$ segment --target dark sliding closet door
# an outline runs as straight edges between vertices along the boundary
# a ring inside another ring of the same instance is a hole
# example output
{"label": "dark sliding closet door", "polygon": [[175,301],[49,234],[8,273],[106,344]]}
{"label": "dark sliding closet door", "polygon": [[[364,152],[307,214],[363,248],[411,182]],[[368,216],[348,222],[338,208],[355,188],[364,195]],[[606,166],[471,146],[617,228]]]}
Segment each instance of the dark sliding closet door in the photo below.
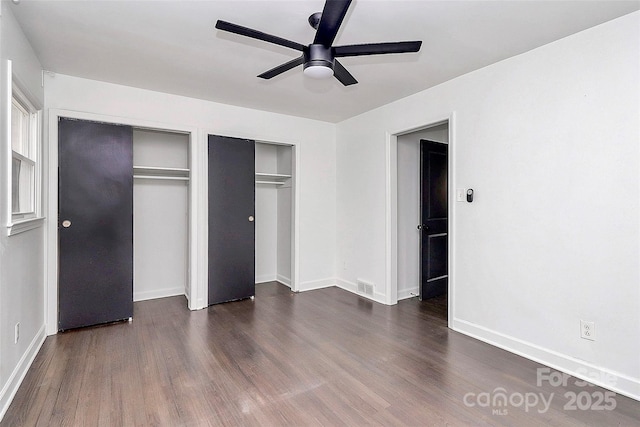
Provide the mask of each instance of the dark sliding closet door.
{"label": "dark sliding closet door", "polygon": [[131,318],[133,314],[133,220],[132,143],[132,127],[61,118],[58,125],[59,159],[59,213],[58,217],[59,257],[59,329],[63,330]]}
{"label": "dark sliding closet door", "polygon": [[255,224],[254,220],[255,204],[255,141],[209,135],[208,142],[208,170],[209,243],[208,250],[209,254],[208,305],[247,298],[255,295]]}

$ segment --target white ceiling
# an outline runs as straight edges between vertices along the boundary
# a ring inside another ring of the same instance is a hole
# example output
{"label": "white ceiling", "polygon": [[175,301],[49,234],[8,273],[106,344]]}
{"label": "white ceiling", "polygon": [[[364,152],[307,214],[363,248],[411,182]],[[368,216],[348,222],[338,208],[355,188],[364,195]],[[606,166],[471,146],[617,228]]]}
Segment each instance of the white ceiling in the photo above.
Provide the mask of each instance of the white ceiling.
{"label": "white ceiling", "polygon": [[214,29],[215,20],[221,19],[305,44],[312,43],[314,31],[307,22],[308,15],[323,9],[324,0],[278,1],[274,0],[232,1],[45,1],[23,0],[11,7],[45,69],[54,72],[230,104],[333,122],[337,122],[501,60],[524,52],[639,9],[640,1],[441,1],[357,0],[352,3],[334,45],[413,40],[423,40],[420,53],[341,58],[341,62],[360,83],[345,88],[335,79],[320,81],[303,76],[301,66],[270,80],[258,79],[256,75],[298,56],[300,52]]}

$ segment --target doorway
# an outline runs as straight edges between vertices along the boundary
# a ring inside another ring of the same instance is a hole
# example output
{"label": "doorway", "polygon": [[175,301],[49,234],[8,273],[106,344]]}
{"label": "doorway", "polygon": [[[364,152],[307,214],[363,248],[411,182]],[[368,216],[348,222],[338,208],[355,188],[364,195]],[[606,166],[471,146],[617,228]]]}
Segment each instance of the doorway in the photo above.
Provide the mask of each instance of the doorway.
{"label": "doorway", "polygon": [[[395,253],[392,257],[392,268],[395,260],[396,300],[390,303],[411,298],[422,301],[425,306],[430,307],[446,319],[449,308],[448,270],[450,236],[447,222],[437,221],[432,223],[427,207],[422,205],[422,184],[429,188],[428,167],[426,175],[421,169],[421,141],[430,141],[440,147],[440,153],[446,156],[449,151],[450,122],[449,120],[397,135],[395,147],[395,185],[392,185],[392,200],[395,199],[396,216],[395,233]],[[440,181],[440,197],[444,193],[444,207],[450,206],[451,184]],[[448,167],[449,161],[444,159],[444,166]],[[437,163],[442,166],[442,156]],[[438,217],[442,217],[442,212],[438,212]],[[429,245],[437,241],[438,245]],[[422,211],[427,214],[422,218]]]}

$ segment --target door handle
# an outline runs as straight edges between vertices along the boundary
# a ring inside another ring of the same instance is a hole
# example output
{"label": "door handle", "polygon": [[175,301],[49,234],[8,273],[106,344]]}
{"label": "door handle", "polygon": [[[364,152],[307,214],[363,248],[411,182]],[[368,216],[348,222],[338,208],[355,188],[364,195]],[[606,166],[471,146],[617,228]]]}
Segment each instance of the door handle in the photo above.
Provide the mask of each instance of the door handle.
{"label": "door handle", "polygon": [[66,220],[62,221],[62,227],[67,228],[69,228],[71,225],[71,221],[69,220]]}
{"label": "door handle", "polygon": [[422,230],[425,231],[429,230],[429,227],[427,225],[423,224],[419,224],[417,227],[418,230]]}
{"label": "door handle", "polygon": [[254,216],[249,216],[248,219],[249,222],[253,222],[254,220]]}

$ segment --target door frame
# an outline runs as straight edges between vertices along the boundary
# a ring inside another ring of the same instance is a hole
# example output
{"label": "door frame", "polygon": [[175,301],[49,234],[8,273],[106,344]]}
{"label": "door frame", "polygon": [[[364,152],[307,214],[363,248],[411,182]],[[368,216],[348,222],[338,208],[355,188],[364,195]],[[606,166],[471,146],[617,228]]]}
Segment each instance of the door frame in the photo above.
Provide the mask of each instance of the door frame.
{"label": "door frame", "polygon": [[[207,141],[209,135],[215,135],[219,136],[253,140],[258,143],[292,147],[292,175],[291,179],[292,187],[291,219],[292,217],[291,230],[291,284],[290,288],[292,292],[300,292],[299,285],[299,204],[300,197],[298,166],[300,163],[300,146],[297,142],[289,141],[271,141],[262,139],[253,135],[235,131],[232,135],[211,129],[206,130],[202,130],[201,139]],[[208,193],[208,164],[206,155],[202,166],[203,170],[202,173],[205,178],[201,181],[201,190],[205,197],[204,204],[205,211],[201,229],[205,236],[208,236],[208,206],[206,197]],[[208,265],[208,248],[206,238],[200,253],[203,257],[204,266]],[[205,286],[205,301],[208,301],[208,286]],[[205,266],[204,277],[208,278],[208,273]]]}
{"label": "door frame", "polygon": [[448,291],[448,324],[450,328],[454,319],[455,305],[455,231],[456,206],[455,202],[456,174],[455,149],[456,145],[455,134],[455,110],[448,115],[430,118],[414,125],[392,130],[386,132],[386,171],[385,176],[386,180],[385,221],[386,228],[385,233],[385,251],[386,289],[385,302],[389,305],[397,304],[398,300],[398,165],[397,153],[398,136],[408,134],[444,124],[448,124],[449,141],[448,146],[448,206],[449,210],[448,235],[448,274],[449,278]]}
{"label": "door frame", "polygon": [[[189,152],[190,172],[188,204],[189,214],[188,242],[189,274],[187,285],[188,295],[188,306],[191,311],[206,307],[206,287],[207,283],[206,268],[198,268],[198,263],[202,258],[202,246],[206,247],[206,234],[202,229],[201,211],[203,210],[201,192],[202,183],[207,181],[203,173],[200,153],[206,151],[206,145],[199,137],[198,129],[191,126],[163,123],[131,118],[51,108],[48,112],[48,143],[47,147],[48,169],[44,174],[45,180],[42,187],[47,189],[46,202],[47,221],[45,233],[46,270],[45,297],[45,312],[46,334],[53,335],[57,333],[58,311],[58,150],[58,121],[59,117],[131,126],[135,128],[178,133],[189,135]],[[206,205],[206,193],[203,201]]]}

